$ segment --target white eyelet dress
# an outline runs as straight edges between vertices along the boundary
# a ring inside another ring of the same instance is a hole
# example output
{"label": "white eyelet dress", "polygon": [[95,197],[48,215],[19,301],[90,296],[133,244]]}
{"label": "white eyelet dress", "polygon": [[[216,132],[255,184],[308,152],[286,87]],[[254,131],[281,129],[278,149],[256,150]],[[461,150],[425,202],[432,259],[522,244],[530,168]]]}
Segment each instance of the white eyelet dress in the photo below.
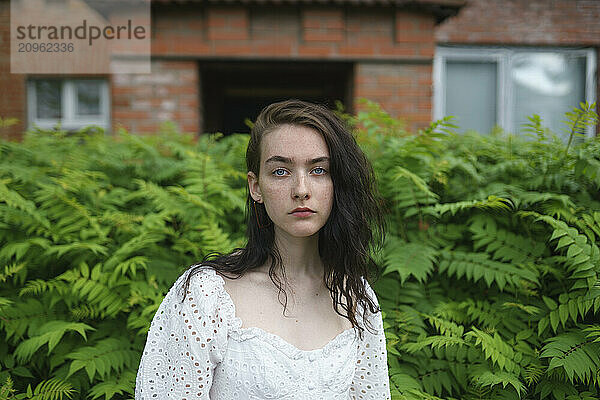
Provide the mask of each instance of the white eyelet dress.
{"label": "white eyelet dress", "polygon": [[[381,313],[368,314],[372,325],[378,332],[374,336],[366,327],[361,341],[353,329],[345,330],[322,348],[314,350],[301,350],[278,336],[257,327],[242,328],[242,320],[235,315],[235,305],[224,287],[224,279],[209,267],[205,266],[191,278],[185,301],[181,304],[183,283],[190,270],[181,275],[163,300],[152,321],[136,378],[135,400],[192,399],[231,400],[258,399],[325,399],[329,400],[366,399],[389,400],[390,396],[386,346]],[[368,295],[377,302],[374,292],[363,278]],[[359,305],[357,318],[361,323],[362,309]]]}

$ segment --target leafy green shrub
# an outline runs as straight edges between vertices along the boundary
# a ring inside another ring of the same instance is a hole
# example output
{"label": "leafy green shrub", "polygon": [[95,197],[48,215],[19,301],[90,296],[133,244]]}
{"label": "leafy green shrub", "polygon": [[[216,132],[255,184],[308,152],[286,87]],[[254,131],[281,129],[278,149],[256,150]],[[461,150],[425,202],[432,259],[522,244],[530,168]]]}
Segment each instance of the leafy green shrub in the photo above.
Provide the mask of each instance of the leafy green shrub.
{"label": "leafy green shrub", "polygon": [[[455,135],[449,119],[438,121],[416,135],[404,132],[400,123],[375,107],[348,119],[357,126],[357,138],[373,162],[389,212],[390,232],[380,261],[386,266],[384,277],[375,286],[384,314],[393,398],[428,399],[598,398],[600,391],[600,324],[596,323],[600,301],[600,255],[597,244],[600,233],[600,140],[572,141],[566,146],[546,130],[534,116],[526,129],[534,136],[529,140],[506,135]],[[113,138],[91,132],[68,136],[63,132],[30,132],[22,143],[0,142],[0,268],[0,386],[0,398],[122,398],[132,395],[137,368],[149,324],[167,290],[182,270],[212,250],[226,251],[244,244],[245,171],[244,156],[248,136],[201,135],[197,140],[172,133],[149,137],[136,137],[122,131]],[[591,107],[585,106],[569,116],[571,137],[576,137],[595,117]]]}
{"label": "leafy green shrub", "polygon": [[227,251],[244,243],[242,230],[245,202],[243,160],[247,139],[240,134],[218,142],[218,135],[203,135],[195,143],[191,137],[172,135],[143,138],[121,132],[116,139],[97,134],[68,136],[63,132],[38,132],[27,135],[23,143],[0,143],[0,289],[0,321],[3,339],[0,343],[0,383],[11,376],[16,391],[25,391],[28,385],[43,385],[54,379],[63,384],[61,391],[55,386],[54,391],[70,398],[107,398],[133,392],[135,377],[149,324],[167,290],[184,269],[211,250]]}
{"label": "leafy green shrub", "polygon": [[[487,137],[473,133],[457,136],[449,118],[432,123],[430,127],[413,136],[390,128],[396,121],[383,117],[377,108],[351,119],[356,125],[364,127],[362,140],[368,150],[388,205],[391,229],[381,261],[385,264],[384,278],[375,284],[384,314],[393,397],[401,399],[513,399],[524,398],[585,399],[600,398],[600,325],[597,321],[600,307],[600,253],[598,246],[600,235],[600,139],[573,141],[583,134],[587,125],[596,123],[595,105],[581,104],[581,108],[567,114],[568,145],[544,128],[538,116],[532,116],[525,130],[529,137],[520,137],[497,132]],[[377,132],[392,132],[383,139]],[[372,113],[377,116],[378,124],[373,124]]]}

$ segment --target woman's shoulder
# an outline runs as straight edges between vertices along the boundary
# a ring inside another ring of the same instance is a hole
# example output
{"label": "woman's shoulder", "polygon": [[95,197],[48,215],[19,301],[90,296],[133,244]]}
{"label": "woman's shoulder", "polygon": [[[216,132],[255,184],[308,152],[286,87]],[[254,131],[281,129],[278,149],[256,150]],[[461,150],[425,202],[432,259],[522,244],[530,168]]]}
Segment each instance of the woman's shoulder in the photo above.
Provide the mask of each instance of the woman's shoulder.
{"label": "woman's shoulder", "polygon": [[162,308],[166,311],[173,312],[191,313],[200,317],[208,315],[213,316],[219,316],[221,321],[226,321],[229,326],[235,315],[235,310],[224,288],[224,281],[213,267],[198,264],[191,266],[180,275],[167,294],[164,299]]}
{"label": "woman's shoulder", "polygon": [[194,264],[189,267],[178,277],[171,290],[175,290],[182,297],[185,290],[185,297],[189,297],[192,295],[202,295],[209,298],[211,294],[216,294],[222,287],[223,280],[212,266],[199,264]]}

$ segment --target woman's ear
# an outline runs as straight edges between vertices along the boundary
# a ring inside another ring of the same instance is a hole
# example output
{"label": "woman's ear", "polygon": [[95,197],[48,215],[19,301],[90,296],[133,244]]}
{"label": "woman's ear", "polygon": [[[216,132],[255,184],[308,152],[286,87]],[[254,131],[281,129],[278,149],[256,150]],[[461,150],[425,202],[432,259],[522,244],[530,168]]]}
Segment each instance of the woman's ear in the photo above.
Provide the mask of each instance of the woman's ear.
{"label": "woman's ear", "polygon": [[247,176],[248,184],[251,197],[257,202],[260,203],[262,202],[262,196],[260,188],[258,181],[258,177],[252,171],[248,171]]}

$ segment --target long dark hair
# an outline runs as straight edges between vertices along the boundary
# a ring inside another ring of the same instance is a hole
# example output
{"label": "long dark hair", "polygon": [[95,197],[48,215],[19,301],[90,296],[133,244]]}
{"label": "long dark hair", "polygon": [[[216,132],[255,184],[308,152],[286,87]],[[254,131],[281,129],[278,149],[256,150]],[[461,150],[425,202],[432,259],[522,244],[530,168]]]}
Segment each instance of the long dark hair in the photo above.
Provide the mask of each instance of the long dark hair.
{"label": "long dark hair", "polygon": [[[385,237],[385,222],[382,202],[377,191],[373,169],[346,124],[331,111],[322,106],[298,100],[289,100],[271,104],[262,110],[252,128],[246,154],[247,170],[259,176],[260,171],[261,141],[264,135],[284,125],[294,125],[312,128],[323,136],[330,153],[330,169],[334,195],[333,205],[328,220],[319,232],[318,249],[324,268],[324,281],[331,294],[336,313],[348,319],[361,338],[363,329],[356,321],[356,304],[363,305],[363,319],[368,305],[371,314],[381,311],[367,295],[360,276],[370,281],[381,276],[382,271],[372,258],[369,252],[381,250]],[[280,254],[274,243],[274,228],[263,203],[255,203],[248,192],[246,204],[247,234],[248,241],[245,248],[237,248],[228,254],[213,252],[206,254],[200,263],[192,265],[185,283],[184,294],[188,290],[190,278],[204,266],[212,267],[219,273],[230,273],[232,279],[237,279],[247,271],[263,266],[271,256],[269,275],[272,281],[285,296],[284,315],[287,307],[287,296],[276,271],[281,273],[285,281],[285,271]],[[340,313],[339,306],[344,310],[345,314]]]}

